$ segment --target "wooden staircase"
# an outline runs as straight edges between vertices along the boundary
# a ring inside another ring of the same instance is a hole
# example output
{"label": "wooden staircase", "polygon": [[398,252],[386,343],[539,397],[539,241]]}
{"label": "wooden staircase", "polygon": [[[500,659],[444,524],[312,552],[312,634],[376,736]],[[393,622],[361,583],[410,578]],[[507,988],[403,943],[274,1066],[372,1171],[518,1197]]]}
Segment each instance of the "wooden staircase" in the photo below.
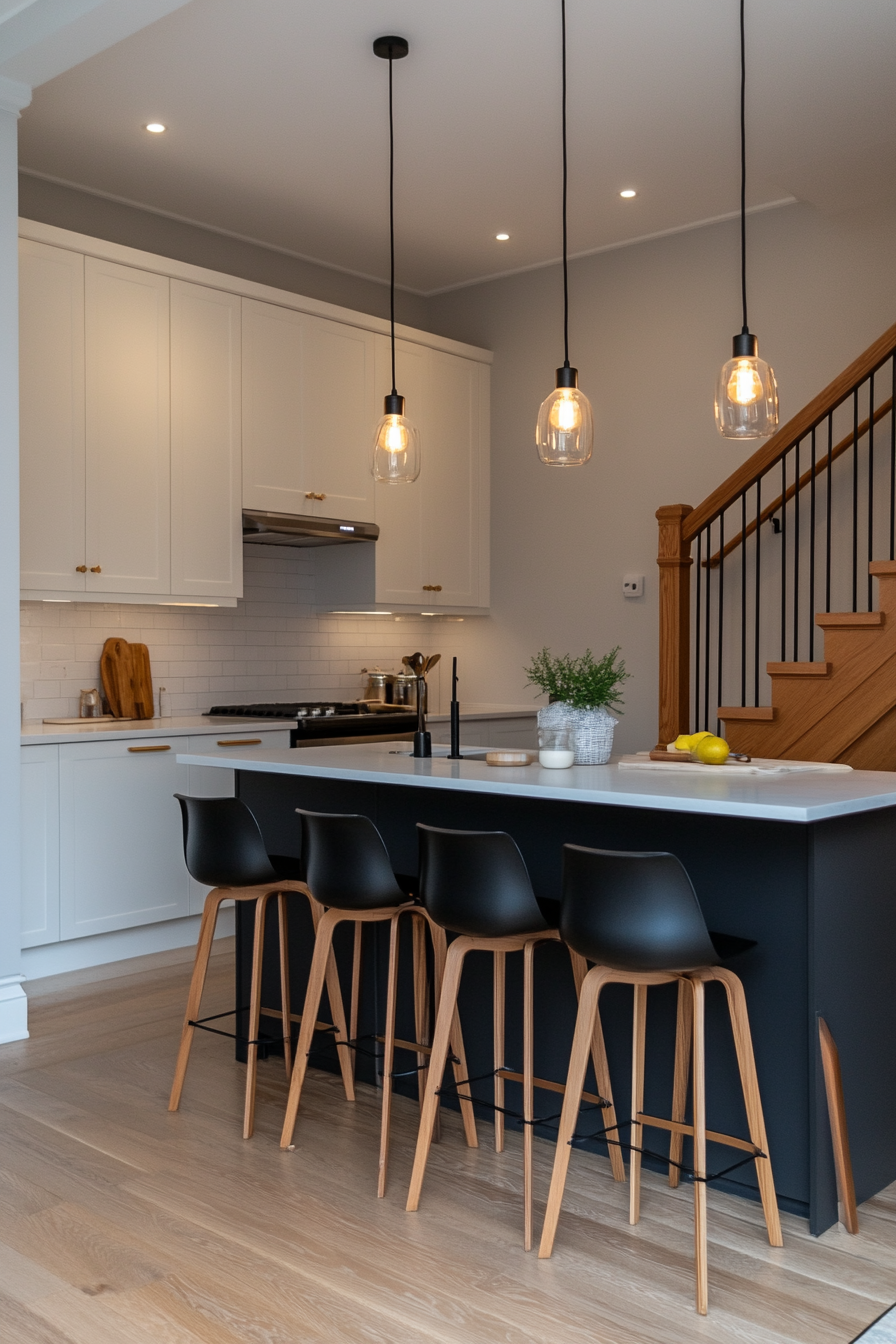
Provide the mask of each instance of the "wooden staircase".
{"label": "wooden staircase", "polygon": [[896,770],[896,561],[871,562],[869,572],[879,583],[879,610],[863,613],[824,613],[816,615],[815,622],[824,632],[825,662],[768,662],[767,671],[772,683],[771,707],[719,707],[718,716],[725,726],[725,736],[733,750],[761,757],[844,762],[861,769]]}
{"label": "wooden staircase", "polygon": [[695,730],[722,731],[734,750],[765,757],[845,762],[857,768],[896,771],[896,328],[895,324],[695,508],[680,503],[659,508],[659,746]]}

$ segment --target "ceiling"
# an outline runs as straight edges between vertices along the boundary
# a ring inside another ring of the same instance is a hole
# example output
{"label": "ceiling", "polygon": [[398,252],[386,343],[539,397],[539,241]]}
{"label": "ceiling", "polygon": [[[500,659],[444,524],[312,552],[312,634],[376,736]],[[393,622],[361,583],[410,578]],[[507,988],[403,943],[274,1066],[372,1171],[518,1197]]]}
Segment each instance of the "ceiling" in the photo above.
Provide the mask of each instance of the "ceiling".
{"label": "ceiling", "polygon": [[[360,275],[388,278],[387,66],[371,52],[372,38],[391,31],[409,38],[410,57],[395,65],[397,280],[402,287],[426,294],[554,261],[560,250],[559,0],[193,0],[36,89],[19,125],[22,168],[223,230]],[[570,252],[586,253],[726,216],[738,208],[738,0],[568,0],[569,57]],[[747,0],[749,204],[753,208],[797,197],[829,212],[896,198],[896,3],[884,0]],[[170,128],[156,137],[142,128],[155,118]],[[617,193],[630,186],[639,194],[626,202]]]}

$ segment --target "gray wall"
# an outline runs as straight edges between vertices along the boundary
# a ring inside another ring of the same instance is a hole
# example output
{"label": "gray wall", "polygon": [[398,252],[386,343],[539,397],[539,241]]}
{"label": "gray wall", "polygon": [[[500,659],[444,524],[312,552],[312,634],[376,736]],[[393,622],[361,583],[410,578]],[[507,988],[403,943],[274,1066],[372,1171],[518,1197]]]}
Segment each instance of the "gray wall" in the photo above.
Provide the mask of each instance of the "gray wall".
{"label": "gray wall", "polygon": [[[468,642],[467,697],[520,702],[523,664],[545,643],[557,651],[605,651],[618,643],[632,673],[616,745],[627,751],[654,746],[656,730],[657,592],[655,509],[677,501],[696,505],[751,452],[721,439],[713,426],[713,391],[718,367],[730,354],[732,335],[740,328],[738,226],[729,222],[582,259],[571,264],[571,360],[594,407],[596,428],[594,459],[584,468],[546,468],[535,457],[534,426],[540,400],[550,392],[562,353],[561,273],[556,266],[429,299],[431,328],[494,350],[492,394],[492,615]],[[749,218],[750,324],[778,377],[783,424],[896,319],[896,208],[824,217],[808,206],[796,205]],[[647,575],[642,599],[622,598],[622,575],[629,570]]]}
{"label": "gray wall", "polygon": [[[19,177],[19,213],[23,217],[211,269],[381,317],[389,317],[389,287],[196,226],[21,173]],[[396,295],[396,320],[427,330],[427,301],[416,295],[399,291]],[[384,265],[388,265],[388,235],[384,233]]]}

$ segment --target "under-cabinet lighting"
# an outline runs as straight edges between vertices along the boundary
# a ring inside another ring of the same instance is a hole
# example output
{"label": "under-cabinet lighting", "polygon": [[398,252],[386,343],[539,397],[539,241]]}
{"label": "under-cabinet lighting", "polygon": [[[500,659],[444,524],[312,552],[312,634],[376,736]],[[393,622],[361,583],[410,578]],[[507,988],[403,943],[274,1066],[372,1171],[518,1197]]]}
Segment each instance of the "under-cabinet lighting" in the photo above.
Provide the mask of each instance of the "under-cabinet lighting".
{"label": "under-cabinet lighting", "polygon": [[631,199],[636,197],[637,193],[634,189],[624,189],[619,192],[620,197],[624,199]]}
{"label": "under-cabinet lighting", "polygon": [[147,131],[154,134],[159,134],[165,132],[167,128],[165,125],[159,122],[151,122],[145,125],[146,132]]}
{"label": "under-cabinet lighting", "polygon": [[158,604],[177,607],[217,608],[220,604],[214,603],[184,602],[163,602]]}
{"label": "under-cabinet lighting", "polygon": [[509,234],[505,232],[502,232],[495,235],[497,241],[507,241],[511,238]]}
{"label": "under-cabinet lighting", "polygon": [[44,602],[61,603],[69,603],[73,601],[72,599],[40,599]]}
{"label": "under-cabinet lighting", "polygon": [[334,611],[328,614],[352,616],[392,616],[393,612],[383,611],[347,610],[342,610],[338,611]]}

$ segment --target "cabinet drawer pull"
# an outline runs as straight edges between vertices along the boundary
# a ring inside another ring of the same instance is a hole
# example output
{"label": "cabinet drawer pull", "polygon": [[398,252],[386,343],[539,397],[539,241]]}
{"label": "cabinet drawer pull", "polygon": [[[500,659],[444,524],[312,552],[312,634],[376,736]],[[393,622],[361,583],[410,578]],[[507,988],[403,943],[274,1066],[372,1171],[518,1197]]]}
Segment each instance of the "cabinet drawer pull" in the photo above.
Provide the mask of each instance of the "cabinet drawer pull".
{"label": "cabinet drawer pull", "polygon": [[262,739],[242,739],[240,740],[218,740],[217,745],[220,747],[239,747],[253,745],[261,745]]}
{"label": "cabinet drawer pull", "polygon": [[306,492],[305,497],[307,499],[321,501],[325,500],[326,496],[324,493]]}
{"label": "cabinet drawer pull", "polygon": [[97,565],[97,566],[90,567],[90,573],[101,573],[101,566]]}
{"label": "cabinet drawer pull", "polygon": [[436,585],[428,584],[422,586],[423,591],[434,592],[442,592],[442,585]]}
{"label": "cabinet drawer pull", "polygon": [[132,746],[127,748],[128,752],[134,753],[161,752],[171,750],[170,744],[158,744],[160,745]]}
{"label": "cabinet drawer pull", "polygon": [[82,564],[75,567],[75,572],[82,573],[87,573],[87,568],[86,564]]}

